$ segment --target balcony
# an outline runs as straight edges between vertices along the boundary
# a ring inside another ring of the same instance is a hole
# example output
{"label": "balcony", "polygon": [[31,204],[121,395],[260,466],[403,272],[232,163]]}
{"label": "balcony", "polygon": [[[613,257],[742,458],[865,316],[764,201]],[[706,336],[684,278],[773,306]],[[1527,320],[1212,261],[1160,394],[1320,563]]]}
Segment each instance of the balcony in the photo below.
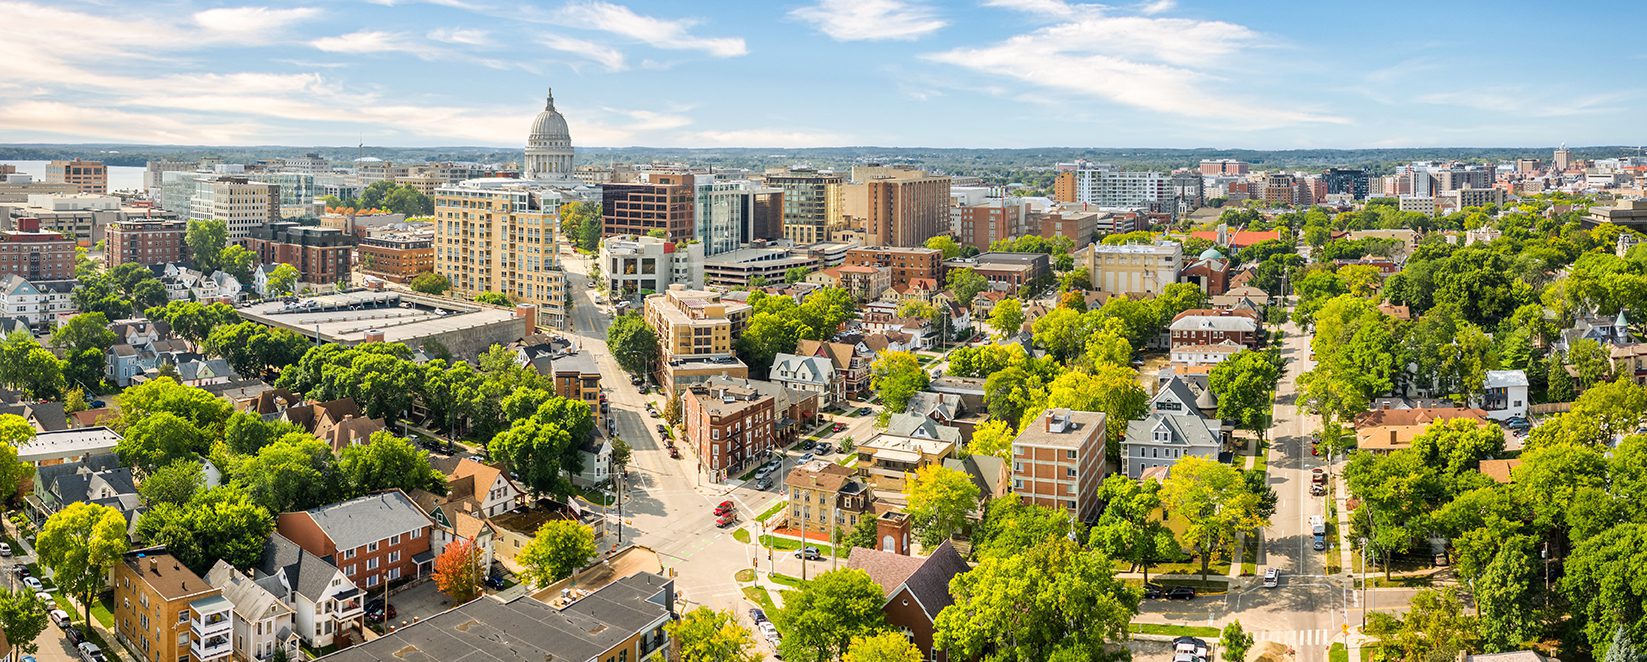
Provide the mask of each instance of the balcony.
{"label": "balcony", "polygon": [[195,640],[206,639],[218,636],[227,637],[232,629],[232,620],[231,616],[232,604],[226,599],[215,596],[191,602],[189,606],[193,616],[189,622]]}
{"label": "balcony", "polygon": [[203,662],[211,660],[226,660],[232,652],[232,646],[230,636],[226,633],[205,638],[193,638],[190,643],[190,650],[194,658]]}

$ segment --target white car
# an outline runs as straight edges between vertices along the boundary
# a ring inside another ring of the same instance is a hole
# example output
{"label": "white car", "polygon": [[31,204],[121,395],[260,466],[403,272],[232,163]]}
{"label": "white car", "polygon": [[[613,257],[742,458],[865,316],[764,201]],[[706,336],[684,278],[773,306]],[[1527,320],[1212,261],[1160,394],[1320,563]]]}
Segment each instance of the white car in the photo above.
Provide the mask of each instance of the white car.
{"label": "white car", "polygon": [[12,549],[9,543],[0,542],[0,557],[8,557],[12,556]]}
{"label": "white car", "polygon": [[42,583],[36,578],[31,576],[22,578],[23,584],[31,590],[38,592],[43,591],[44,588]]}
{"label": "white car", "polygon": [[773,623],[769,621],[763,621],[757,625],[763,637],[767,639],[773,646],[777,646],[780,640],[780,636],[777,629]]}
{"label": "white car", "polygon": [[1278,568],[1268,568],[1264,574],[1263,583],[1263,588],[1278,588],[1280,575]]}
{"label": "white car", "polygon": [[59,609],[52,609],[49,613],[50,620],[60,628],[68,627],[71,624],[72,620],[69,614],[63,610]]}

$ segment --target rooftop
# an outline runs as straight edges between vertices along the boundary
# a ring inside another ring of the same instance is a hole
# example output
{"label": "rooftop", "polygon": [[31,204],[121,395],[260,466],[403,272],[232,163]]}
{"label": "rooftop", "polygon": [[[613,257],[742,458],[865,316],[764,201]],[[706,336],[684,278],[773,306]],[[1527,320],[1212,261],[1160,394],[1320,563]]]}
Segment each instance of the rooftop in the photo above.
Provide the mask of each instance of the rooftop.
{"label": "rooftop", "polygon": [[517,319],[511,310],[405,293],[357,291],[297,299],[272,300],[237,309],[242,318],[270,326],[284,328],[309,337],[319,334],[324,341],[348,344],[365,342],[368,331],[382,331],[384,342],[402,342],[415,346],[417,340],[444,333],[509,323]]}
{"label": "rooftop", "polygon": [[216,590],[182,564],[161,547],[127,552],[121,560],[126,567],[165,599],[172,600],[195,596]]}
{"label": "rooftop", "polygon": [[1041,414],[1023,429],[1013,441],[1013,446],[1022,445],[1078,449],[1095,439],[1101,440],[1106,418],[1103,412],[1088,412],[1065,409],[1049,409]]}
{"label": "rooftop", "polygon": [[56,431],[40,432],[31,440],[18,449],[19,460],[27,462],[40,462],[45,460],[62,459],[95,453],[112,451],[122,438],[107,427],[91,427]]}
{"label": "rooftop", "polygon": [[306,511],[323,533],[329,536],[338,550],[350,549],[432,525],[431,521],[402,491],[390,490]]}

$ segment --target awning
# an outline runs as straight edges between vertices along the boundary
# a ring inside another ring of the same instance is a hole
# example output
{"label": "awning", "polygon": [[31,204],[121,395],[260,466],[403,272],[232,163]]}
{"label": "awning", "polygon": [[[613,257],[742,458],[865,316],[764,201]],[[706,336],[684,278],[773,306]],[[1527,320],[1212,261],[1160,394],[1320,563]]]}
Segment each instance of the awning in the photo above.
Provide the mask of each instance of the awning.
{"label": "awning", "polygon": [[423,552],[413,556],[412,559],[414,563],[421,566],[432,562],[436,556],[431,552]]}

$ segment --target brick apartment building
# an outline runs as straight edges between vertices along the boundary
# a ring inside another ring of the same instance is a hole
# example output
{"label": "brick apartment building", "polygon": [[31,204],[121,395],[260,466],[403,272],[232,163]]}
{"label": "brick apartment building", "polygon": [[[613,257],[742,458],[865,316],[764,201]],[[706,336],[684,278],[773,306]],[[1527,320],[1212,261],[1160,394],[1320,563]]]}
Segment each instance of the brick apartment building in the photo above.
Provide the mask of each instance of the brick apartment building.
{"label": "brick apartment building", "polygon": [[962,206],[957,209],[958,232],[960,241],[986,251],[994,241],[1013,238],[1028,234],[1027,219],[1028,213],[1027,204],[1009,202],[1005,200],[993,200],[982,203]]}
{"label": "brick apartment building", "polygon": [[891,270],[890,287],[906,286],[914,279],[930,279],[939,283],[944,283],[944,264],[942,252],[936,249],[888,247],[851,248],[846,254],[844,265],[854,266],[884,267]]}
{"label": "brick apartment building", "polygon": [[345,282],[349,278],[356,239],[338,229],[303,226],[293,222],[271,223],[266,227],[252,229],[241,242],[258,257],[258,262],[264,264],[279,263],[290,264],[299,271],[301,281],[309,283],[324,283]]}
{"label": "brick apartment building", "polygon": [[222,597],[219,589],[208,584],[162,548],[127,551],[113,569],[115,636],[153,662],[180,660],[192,662],[218,662],[228,660],[232,653],[233,603]]}
{"label": "brick apartment building", "polygon": [[421,273],[434,272],[435,258],[433,230],[425,232],[375,232],[360,239],[356,248],[359,269],[362,273],[398,283],[407,283]]}
{"label": "brick apartment building", "polygon": [[186,262],[188,258],[186,238],[187,222],[180,220],[149,220],[136,219],[111,222],[106,229],[106,255],[109,268],[126,262],[149,266]]}
{"label": "brick apartment building", "polygon": [[627,183],[609,183],[602,185],[602,236],[629,235],[646,235],[653,229],[663,230],[670,242],[682,242],[693,238],[695,213],[695,180],[692,174],[648,173],[646,181]]}
{"label": "brick apartment building", "polygon": [[1049,277],[1051,273],[1049,255],[1039,253],[987,252],[973,257],[950,260],[945,263],[947,268],[969,268],[987,280],[992,291],[1004,292],[1015,297],[1023,287],[1031,282]]}
{"label": "brick apartment building", "polygon": [[1171,346],[1175,348],[1186,345],[1211,345],[1230,342],[1252,348],[1258,345],[1260,338],[1260,330],[1257,313],[1246,309],[1226,310],[1204,309],[1191,309],[1178,314],[1169,326]]}
{"label": "brick apartment building", "polygon": [[315,556],[329,558],[351,581],[364,590],[381,589],[384,583],[425,575],[432,570],[431,536],[434,523],[406,494],[398,490],[389,490],[340,503],[304,511],[279,514],[276,525],[278,532]]}
{"label": "brick apartment building", "polygon": [[711,472],[719,479],[764,459],[768,450],[775,447],[776,408],[774,398],[748,386],[718,381],[716,383],[696,385],[684,390],[682,395],[683,433],[686,440],[697,448],[699,456],[706,461]]}
{"label": "brick apartment building", "polygon": [[75,242],[56,232],[40,231],[40,220],[33,218],[20,218],[15,220],[15,230],[0,232],[0,276],[14,274],[30,281],[70,280],[75,277],[74,264]]}
{"label": "brick apartment building", "polygon": [[872,179],[866,182],[867,212],[865,226],[866,244],[874,246],[921,247],[928,238],[946,233],[949,222],[948,211],[951,179],[946,176],[932,176],[920,173],[904,176]]}
{"label": "brick apartment building", "polygon": [[1095,210],[1076,210],[1061,209],[1034,214],[1033,224],[1038,230],[1039,235],[1047,238],[1062,236],[1071,239],[1073,243],[1072,250],[1078,250],[1092,243],[1094,238],[1099,233],[1100,221],[1107,219],[1111,214]]}
{"label": "brick apartment building", "polygon": [[1101,412],[1085,412],[1066,409],[1048,409],[1022,430],[1012,443],[1012,473],[1013,489],[1025,502],[1048,507],[1067,509],[1076,520],[1089,521],[1097,515],[1097,490],[1105,472],[1105,414]]}

